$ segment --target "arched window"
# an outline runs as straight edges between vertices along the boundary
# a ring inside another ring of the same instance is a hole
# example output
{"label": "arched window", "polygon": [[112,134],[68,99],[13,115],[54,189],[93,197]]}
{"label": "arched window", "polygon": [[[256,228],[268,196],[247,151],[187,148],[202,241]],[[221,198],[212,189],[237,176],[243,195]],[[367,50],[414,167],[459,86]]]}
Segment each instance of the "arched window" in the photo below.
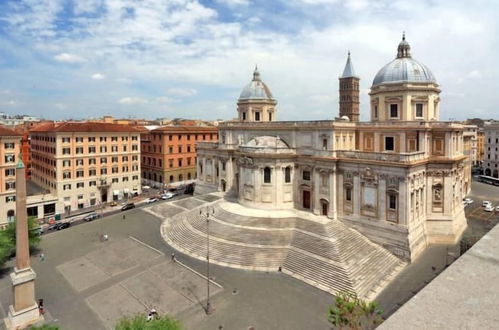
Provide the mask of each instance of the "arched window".
{"label": "arched window", "polygon": [[15,219],[15,212],[14,210],[11,210],[7,211],[7,221],[9,222],[13,222]]}
{"label": "arched window", "polygon": [[264,170],[264,183],[271,183],[271,169],[269,167],[265,167]]}
{"label": "arched window", "polygon": [[291,167],[289,166],[285,168],[285,183],[290,183],[291,181]]}

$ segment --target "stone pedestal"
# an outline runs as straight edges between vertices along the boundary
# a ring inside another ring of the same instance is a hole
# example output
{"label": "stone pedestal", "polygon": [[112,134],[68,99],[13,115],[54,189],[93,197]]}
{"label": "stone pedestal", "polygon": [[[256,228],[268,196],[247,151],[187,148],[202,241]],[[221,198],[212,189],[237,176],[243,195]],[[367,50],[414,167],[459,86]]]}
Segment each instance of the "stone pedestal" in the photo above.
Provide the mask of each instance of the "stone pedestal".
{"label": "stone pedestal", "polygon": [[7,318],[4,321],[7,329],[22,329],[28,326],[43,320],[43,316],[40,314],[39,309],[34,296],[34,282],[37,274],[29,267],[21,270],[15,268],[13,272],[10,274],[13,287],[15,306],[11,305],[10,304]]}

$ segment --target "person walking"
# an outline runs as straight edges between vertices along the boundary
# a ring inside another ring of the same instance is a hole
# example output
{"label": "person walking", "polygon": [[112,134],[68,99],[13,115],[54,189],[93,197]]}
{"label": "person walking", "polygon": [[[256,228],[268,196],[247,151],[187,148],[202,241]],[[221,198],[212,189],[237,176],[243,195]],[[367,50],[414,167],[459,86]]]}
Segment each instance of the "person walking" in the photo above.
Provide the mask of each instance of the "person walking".
{"label": "person walking", "polygon": [[45,257],[44,253],[41,253],[40,256],[40,261],[43,262],[45,258]]}
{"label": "person walking", "polygon": [[171,259],[174,263],[176,260],[175,255],[173,252],[171,255]]}

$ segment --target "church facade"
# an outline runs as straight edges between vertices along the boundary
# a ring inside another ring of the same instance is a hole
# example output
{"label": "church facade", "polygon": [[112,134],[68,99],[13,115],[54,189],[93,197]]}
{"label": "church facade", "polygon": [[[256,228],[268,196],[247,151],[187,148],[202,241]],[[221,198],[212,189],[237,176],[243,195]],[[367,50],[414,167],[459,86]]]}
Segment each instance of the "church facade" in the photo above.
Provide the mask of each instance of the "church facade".
{"label": "church facade", "polygon": [[435,78],[427,67],[412,58],[410,47],[404,37],[398,46],[396,58],[381,69],[375,77],[370,92],[370,121],[359,122],[359,78],[355,73],[349,53],[343,74],[339,79],[339,118],[334,120],[308,121],[277,121],[277,102],[255,68],[252,80],[243,90],[237,104],[238,119],[219,124],[219,142],[197,144],[197,193],[221,191],[245,206],[266,209],[299,209],[341,221],[404,260],[413,260],[431,243],[456,243],[467,226],[462,200],[469,191],[471,183],[470,161],[464,150],[464,125],[452,122],[439,121],[440,90]]}

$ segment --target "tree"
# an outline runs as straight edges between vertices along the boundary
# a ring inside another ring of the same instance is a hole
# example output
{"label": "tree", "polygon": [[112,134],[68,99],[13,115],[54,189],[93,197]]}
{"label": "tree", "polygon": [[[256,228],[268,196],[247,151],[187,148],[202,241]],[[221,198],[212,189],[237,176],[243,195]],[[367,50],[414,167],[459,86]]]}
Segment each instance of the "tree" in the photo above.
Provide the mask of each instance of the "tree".
{"label": "tree", "polygon": [[146,316],[142,314],[138,314],[132,317],[123,317],[116,326],[114,330],[183,330],[180,322],[168,316],[159,316],[148,322]]}
{"label": "tree", "polygon": [[341,292],[336,296],[334,305],[329,307],[328,320],[336,329],[353,329],[357,330],[362,329],[373,329],[383,321],[381,316],[382,310],[378,308],[377,302],[367,302],[357,297],[356,293],[345,292]]}
{"label": "tree", "polygon": [[[8,224],[7,228],[4,230],[0,230],[0,267],[7,259],[15,254],[16,234],[16,221],[15,221]],[[36,248],[40,242],[41,238],[36,228],[40,227],[35,217],[28,217],[28,223],[29,239],[30,249]]]}
{"label": "tree", "polygon": [[55,325],[51,325],[43,324],[45,325],[37,326],[33,326],[28,329],[30,330],[59,330],[59,327]]}

